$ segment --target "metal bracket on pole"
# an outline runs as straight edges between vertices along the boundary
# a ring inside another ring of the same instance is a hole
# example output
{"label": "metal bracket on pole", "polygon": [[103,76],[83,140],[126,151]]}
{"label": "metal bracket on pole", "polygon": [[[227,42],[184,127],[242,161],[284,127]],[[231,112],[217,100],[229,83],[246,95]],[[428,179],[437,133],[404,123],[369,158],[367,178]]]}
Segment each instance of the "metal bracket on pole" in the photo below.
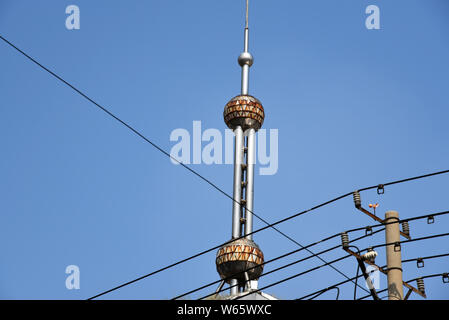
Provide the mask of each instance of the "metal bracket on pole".
{"label": "metal bracket on pole", "polygon": [[[361,199],[359,191],[354,191],[353,193],[355,206],[357,209],[370,217],[374,220],[380,223],[384,223],[386,222],[382,219],[378,217],[366,209],[362,207],[361,203]],[[411,240],[411,239],[410,235],[400,231],[400,234],[404,237],[409,240]]]}
{"label": "metal bracket on pole", "polygon": [[405,297],[404,296],[404,300],[408,300],[409,296],[411,295],[412,291],[413,290],[409,289]]}
{"label": "metal bracket on pole", "polygon": [[[344,250],[355,257],[359,260],[360,259],[365,263],[369,264],[375,267],[381,272],[386,275],[388,274],[388,270],[386,270],[374,263],[368,260],[362,259],[364,258],[357,253],[348,248],[345,248]],[[410,290],[411,290],[419,295],[424,298],[427,298],[426,294],[420,291],[408,283],[404,281],[403,280],[403,285]]]}
{"label": "metal bracket on pole", "polygon": [[225,282],[226,281],[222,280],[219,285],[215,292],[214,297],[215,299],[218,295],[218,294],[221,290],[225,283]]}
{"label": "metal bracket on pole", "polygon": [[[365,265],[362,258],[357,258],[358,263],[365,279],[365,280],[368,285],[368,281],[370,281],[369,276],[367,273]],[[373,297],[373,300],[380,300],[375,289],[373,285],[372,284],[367,286],[369,287],[372,297]]]}

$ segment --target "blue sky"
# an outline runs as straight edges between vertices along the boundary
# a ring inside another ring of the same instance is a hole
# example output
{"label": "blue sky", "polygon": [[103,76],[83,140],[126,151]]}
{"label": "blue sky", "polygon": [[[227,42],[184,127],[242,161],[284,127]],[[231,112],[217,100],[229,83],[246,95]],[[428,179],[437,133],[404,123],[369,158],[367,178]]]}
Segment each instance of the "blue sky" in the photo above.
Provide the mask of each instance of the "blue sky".
{"label": "blue sky", "polygon": [[[0,195],[2,259],[0,265],[0,299],[84,299],[230,239],[231,233],[231,201],[183,168],[172,164],[169,159],[2,42],[0,46],[0,148]],[[251,1],[250,16],[251,39],[250,50],[256,59],[250,75],[250,93],[262,100],[266,113],[264,129],[279,129],[279,171],[273,176],[255,176],[255,212],[270,223],[357,188],[449,168],[447,88],[449,69],[448,59],[449,5],[446,0],[342,1],[324,0],[282,1]],[[167,151],[173,146],[169,134],[178,127],[192,131],[192,121],[201,121],[203,129],[214,128],[224,131],[223,106],[240,91],[240,69],[236,61],[243,45],[244,1],[43,1],[0,1],[0,34],[125,120]],[[104,296],[105,299],[167,299],[219,278],[214,267],[215,251],[194,260]],[[381,197],[374,190],[362,193],[364,204],[379,202],[378,216],[395,209],[404,218],[447,210],[448,175],[388,187]],[[374,223],[355,209],[348,198],[278,226],[281,230],[304,245],[351,228]],[[294,299],[346,279],[328,267],[266,290],[281,299]],[[266,230],[254,236],[268,260],[298,247],[273,230]],[[403,259],[449,252],[448,239],[444,238],[403,245]],[[191,167],[231,194],[233,165],[199,165]],[[435,273],[448,272],[448,258],[426,261],[425,269],[417,269],[415,263],[404,264],[404,279]],[[412,237],[447,232],[448,218],[442,215],[431,226],[422,221],[411,223]],[[322,263],[315,258],[261,279],[260,287]],[[449,299],[449,287],[438,278],[425,280],[429,299]],[[65,7],[76,3],[81,11],[81,30],[65,29]],[[381,30],[365,29],[365,8],[372,3],[380,8]],[[65,267],[74,264],[81,268],[81,289],[67,291]],[[335,265],[350,277],[356,275],[356,261],[351,258]],[[384,242],[383,234],[356,243],[361,248]],[[266,271],[307,255],[303,252],[265,267]],[[353,284],[342,285],[340,298],[352,300]],[[322,256],[329,261],[345,254],[341,249]],[[379,249],[378,264],[385,265],[385,252]],[[316,252],[336,244],[339,240],[314,248]],[[332,300],[336,293],[331,291],[319,297]],[[195,298],[210,292],[205,290],[188,298]],[[255,219],[255,229],[265,225]],[[387,284],[382,275],[381,288]]]}

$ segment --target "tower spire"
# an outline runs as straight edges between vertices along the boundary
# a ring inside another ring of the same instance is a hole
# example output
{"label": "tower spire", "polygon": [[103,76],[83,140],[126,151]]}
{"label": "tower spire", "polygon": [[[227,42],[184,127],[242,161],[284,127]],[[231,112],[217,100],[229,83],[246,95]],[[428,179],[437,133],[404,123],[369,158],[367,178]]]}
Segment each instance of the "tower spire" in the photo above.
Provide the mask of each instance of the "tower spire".
{"label": "tower spire", "polygon": [[242,67],[241,88],[241,95],[248,95],[249,83],[249,69],[253,63],[253,58],[249,51],[249,33],[248,20],[249,4],[249,0],[246,0],[246,15],[244,33],[244,51],[240,55],[238,59],[238,64]]}
{"label": "tower spire", "polygon": [[218,250],[216,261],[217,270],[221,278],[226,280],[231,286],[231,295],[235,295],[242,291],[257,289],[257,280],[263,272],[264,255],[252,238],[253,218],[255,148],[255,133],[262,125],[265,117],[264,110],[260,101],[254,97],[248,94],[249,84],[249,70],[253,63],[253,58],[249,51],[249,34],[248,21],[249,1],[246,0],[246,16],[244,32],[244,51],[238,56],[238,62],[242,69],[241,80],[241,94],[231,99],[224,108],[224,120],[227,126],[235,132],[234,174],[232,218],[232,239],[236,239]]}

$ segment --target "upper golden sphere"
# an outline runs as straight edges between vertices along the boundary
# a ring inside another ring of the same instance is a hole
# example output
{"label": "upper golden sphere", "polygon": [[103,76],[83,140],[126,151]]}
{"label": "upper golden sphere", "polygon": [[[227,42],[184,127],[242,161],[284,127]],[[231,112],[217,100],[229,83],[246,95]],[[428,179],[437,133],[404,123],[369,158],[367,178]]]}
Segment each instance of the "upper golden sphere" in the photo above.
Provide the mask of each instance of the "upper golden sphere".
{"label": "upper golden sphere", "polygon": [[240,95],[231,99],[226,105],[224,109],[224,120],[228,127],[233,130],[238,126],[241,126],[244,131],[251,128],[256,130],[260,129],[264,121],[264,117],[265,115],[263,107],[260,101],[256,98],[252,96],[248,95]]}

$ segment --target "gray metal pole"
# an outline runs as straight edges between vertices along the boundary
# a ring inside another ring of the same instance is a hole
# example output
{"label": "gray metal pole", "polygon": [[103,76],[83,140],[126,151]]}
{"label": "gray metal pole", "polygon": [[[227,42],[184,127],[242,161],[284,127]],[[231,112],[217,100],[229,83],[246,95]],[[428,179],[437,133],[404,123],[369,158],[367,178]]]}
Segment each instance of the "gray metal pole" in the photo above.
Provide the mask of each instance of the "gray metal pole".
{"label": "gray metal pole", "polygon": [[246,206],[247,210],[245,211],[246,217],[245,230],[245,234],[247,239],[252,240],[252,235],[247,235],[252,233],[253,225],[253,214],[252,214],[254,206],[254,178],[255,156],[255,129],[248,129],[246,133],[247,133],[247,170],[246,201]]}
{"label": "gray metal pole", "polygon": [[231,295],[235,295],[238,294],[239,290],[238,285],[237,286],[238,282],[237,279],[231,279],[230,282],[231,290],[230,288],[230,293]]}
{"label": "gray metal pole", "polygon": [[233,207],[232,230],[232,238],[239,238],[241,235],[241,224],[240,220],[241,216],[241,204],[240,206],[242,191],[242,167],[244,151],[244,137],[242,128],[238,125],[234,131],[235,135],[235,146],[234,169],[234,175],[233,198]]}
{"label": "gray metal pole", "polygon": [[[403,300],[403,284],[402,271],[401,254],[400,247],[395,249],[395,244],[386,245],[387,265],[388,296],[389,300]],[[386,243],[396,243],[400,241],[400,235],[399,222],[397,223],[392,223],[385,225],[386,229],[385,233],[386,237]],[[385,214],[385,223],[399,221],[399,215],[397,211],[387,211]]]}
{"label": "gray metal pole", "polygon": [[[233,206],[232,229],[232,238],[239,238],[241,235],[241,204],[240,206],[242,191],[242,167],[244,152],[244,137],[242,128],[238,125],[234,131],[235,135],[235,145],[234,168],[234,175],[233,198]],[[230,284],[231,285],[230,294],[233,295],[237,294],[239,290],[238,283],[237,279],[231,279]]]}
{"label": "gray metal pole", "polygon": [[[241,94],[244,95],[248,95],[249,87],[249,70],[251,62],[250,64],[246,63],[242,65],[241,87]],[[243,57],[247,57],[248,52],[249,40],[249,30],[247,26],[244,31],[244,52]]]}

